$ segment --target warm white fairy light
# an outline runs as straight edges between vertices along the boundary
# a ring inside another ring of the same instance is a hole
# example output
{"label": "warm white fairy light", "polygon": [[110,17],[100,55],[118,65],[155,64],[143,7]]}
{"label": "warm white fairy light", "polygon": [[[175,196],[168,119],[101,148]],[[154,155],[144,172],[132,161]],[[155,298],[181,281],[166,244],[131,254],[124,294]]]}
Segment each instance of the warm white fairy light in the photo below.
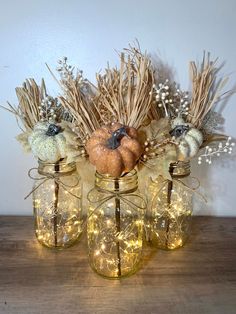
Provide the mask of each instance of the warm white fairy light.
{"label": "warm white fairy light", "polygon": [[[104,206],[100,209],[96,211],[96,214],[92,214],[89,219],[87,231],[88,233],[88,243],[91,261],[93,268],[104,275],[110,277],[118,277],[118,272],[117,241],[119,244],[121,249],[120,253],[122,262],[122,274],[131,272],[130,271],[134,268],[141,253],[142,243],[142,236],[143,220],[138,218],[134,220],[134,211],[125,204],[121,211],[126,213],[123,217],[121,214],[121,225],[124,226],[120,232],[117,232],[115,215],[112,217],[111,210],[111,202],[109,202],[109,207]],[[89,211],[92,213],[95,207],[91,207]],[[106,216],[108,210],[110,215]],[[137,234],[139,235],[137,240]]]}
{"label": "warm white fairy light", "polygon": [[205,152],[198,157],[198,164],[200,165],[204,161],[209,164],[213,163],[212,162],[212,158],[217,156],[218,158],[222,153],[231,154],[233,149],[233,148],[235,145],[235,143],[230,141],[233,139],[230,137],[228,137],[226,142],[224,144],[221,142],[219,143],[217,147],[213,147],[207,146],[205,148]]}
{"label": "warm white fairy light", "polygon": [[96,256],[100,255],[100,251],[98,250],[96,250],[94,254]]}
{"label": "warm white fairy light", "polygon": [[104,243],[102,243],[101,248],[103,250],[105,250],[106,247]]}

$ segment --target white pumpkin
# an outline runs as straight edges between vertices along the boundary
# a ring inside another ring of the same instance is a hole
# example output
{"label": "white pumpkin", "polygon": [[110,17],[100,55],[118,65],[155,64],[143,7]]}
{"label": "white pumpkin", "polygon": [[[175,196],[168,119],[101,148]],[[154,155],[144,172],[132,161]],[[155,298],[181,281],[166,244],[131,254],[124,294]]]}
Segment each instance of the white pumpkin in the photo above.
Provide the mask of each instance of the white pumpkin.
{"label": "white pumpkin", "polygon": [[38,122],[35,126],[33,131],[29,136],[28,141],[34,156],[45,162],[50,162],[54,163],[61,159],[66,157],[66,140],[63,134],[63,130],[60,125],[52,124],[48,122]]}
{"label": "white pumpkin", "polygon": [[187,160],[195,156],[198,152],[203,142],[203,136],[201,132],[190,123],[187,123],[181,118],[178,117],[171,121],[171,127],[172,129],[170,133],[174,137],[178,144],[178,157],[177,155],[178,160],[182,161]]}

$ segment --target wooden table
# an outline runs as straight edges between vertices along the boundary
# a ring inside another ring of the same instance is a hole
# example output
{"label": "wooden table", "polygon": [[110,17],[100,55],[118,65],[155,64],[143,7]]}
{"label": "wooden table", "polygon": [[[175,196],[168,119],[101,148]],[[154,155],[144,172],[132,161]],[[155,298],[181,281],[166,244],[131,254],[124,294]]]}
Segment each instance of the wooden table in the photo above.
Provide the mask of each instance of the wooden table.
{"label": "wooden table", "polygon": [[176,313],[227,314],[236,313],[236,218],[195,217],[193,222],[192,235],[187,245],[183,248],[173,251],[155,250],[145,246],[143,267],[140,271],[131,277],[120,280],[110,280],[104,279],[94,273],[88,266],[85,236],[78,244],[71,248],[57,252],[44,248],[38,244],[34,237],[32,217],[17,217],[1,216],[0,221],[0,313],[32,314],[36,313],[48,314],[61,313],[65,314],[84,313],[161,313]]}

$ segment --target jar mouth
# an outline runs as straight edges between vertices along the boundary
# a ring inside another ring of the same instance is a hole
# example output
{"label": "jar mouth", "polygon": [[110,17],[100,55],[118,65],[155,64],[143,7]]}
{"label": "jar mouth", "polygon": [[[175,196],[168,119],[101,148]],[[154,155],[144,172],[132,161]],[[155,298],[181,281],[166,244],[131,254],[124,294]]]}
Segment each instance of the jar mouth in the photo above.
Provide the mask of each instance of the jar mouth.
{"label": "jar mouth", "polygon": [[115,181],[119,180],[119,182],[126,181],[128,180],[126,179],[135,179],[135,178],[137,175],[137,171],[134,169],[129,172],[124,173],[123,175],[117,178],[112,176],[108,174],[100,174],[100,173],[96,171],[95,175],[98,179],[110,181],[114,180]]}
{"label": "jar mouth", "polygon": [[76,163],[74,162],[70,163],[66,163],[66,160],[64,159],[58,161],[53,163],[51,162],[46,162],[39,159],[38,158],[38,163],[39,165],[38,170],[39,174],[43,174],[41,175],[48,174],[53,174],[57,173],[61,175],[65,175],[73,173],[76,169]]}
{"label": "jar mouth", "polygon": [[101,188],[109,190],[114,190],[114,186],[115,187],[117,188],[117,184],[120,191],[123,191],[133,189],[137,189],[138,181],[137,172],[134,168],[132,171],[126,173],[122,176],[117,178],[111,176],[107,174],[101,174],[97,172],[95,174],[95,186]]}
{"label": "jar mouth", "polygon": [[175,177],[182,177],[189,176],[191,172],[191,168],[190,161],[179,161],[171,164],[172,172],[172,176]]}
{"label": "jar mouth", "polygon": [[72,165],[76,163],[75,162],[67,163],[66,162],[66,158],[63,158],[55,162],[50,162],[44,161],[38,158],[38,163],[41,164],[50,166],[50,165],[52,166],[56,164],[64,165],[68,165],[68,164]]}

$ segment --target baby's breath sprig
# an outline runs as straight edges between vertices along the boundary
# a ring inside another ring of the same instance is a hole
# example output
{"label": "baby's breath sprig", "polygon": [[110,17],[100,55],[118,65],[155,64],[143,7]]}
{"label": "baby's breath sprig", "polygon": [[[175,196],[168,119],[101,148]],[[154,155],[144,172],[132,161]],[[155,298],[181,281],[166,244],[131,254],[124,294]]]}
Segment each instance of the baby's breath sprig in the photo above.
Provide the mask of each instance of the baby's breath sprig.
{"label": "baby's breath sprig", "polygon": [[83,76],[83,71],[78,69],[77,69],[75,74],[75,67],[69,64],[68,63],[68,59],[67,57],[63,57],[63,58],[58,60],[58,64],[57,70],[59,73],[61,79],[64,83],[68,81],[69,80],[76,80],[76,83],[82,86],[86,83],[87,83],[87,78],[86,80]]}
{"label": "baby's breath sprig", "polygon": [[204,161],[209,164],[213,163],[212,162],[212,157],[216,157],[215,156],[219,157],[222,153],[226,153],[231,154],[234,146],[235,146],[235,143],[230,141],[233,139],[230,137],[228,137],[226,143],[224,144],[221,142],[219,143],[217,147],[213,147],[207,146],[206,145],[204,154],[200,155],[198,158],[198,163],[199,165],[203,163],[201,162]]}
{"label": "baby's breath sprig", "polygon": [[68,62],[68,58],[67,57],[63,57],[63,58],[58,60],[58,64],[57,71],[59,72],[61,79],[66,80],[69,78],[67,77],[74,78],[74,73],[73,75],[74,69],[74,67],[73,67],[66,62]]}

